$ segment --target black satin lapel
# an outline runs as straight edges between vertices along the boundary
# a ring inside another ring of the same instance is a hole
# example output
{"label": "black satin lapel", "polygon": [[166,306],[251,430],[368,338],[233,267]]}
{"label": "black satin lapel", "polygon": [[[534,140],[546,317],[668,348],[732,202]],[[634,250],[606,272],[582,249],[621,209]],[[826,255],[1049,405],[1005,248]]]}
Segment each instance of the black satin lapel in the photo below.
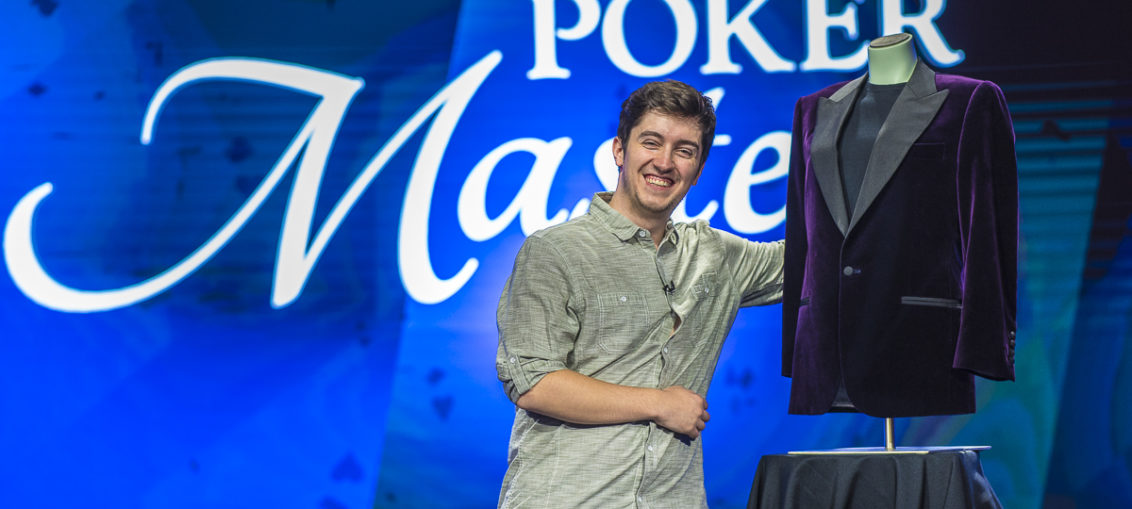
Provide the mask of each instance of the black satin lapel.
{"label": "black satin lapel", "polygon": [[873,148],[848,231],[854,227],[898,169],[908,150],[933,120],[948,95],[948,90],[937,91],[922,97],[917,97],[913,86],[905,86],[879,132]]}
{"label": "black satin lapel", "polygon": [[811,149],[814,173],[828,209],[842,234],[848,231],[849,222],[839,170],[837,144],[842,127],[854,101],[855,94],[837,94],[842,96],[840,100],[833,100],[826,98],[819,99],[816,124]]}

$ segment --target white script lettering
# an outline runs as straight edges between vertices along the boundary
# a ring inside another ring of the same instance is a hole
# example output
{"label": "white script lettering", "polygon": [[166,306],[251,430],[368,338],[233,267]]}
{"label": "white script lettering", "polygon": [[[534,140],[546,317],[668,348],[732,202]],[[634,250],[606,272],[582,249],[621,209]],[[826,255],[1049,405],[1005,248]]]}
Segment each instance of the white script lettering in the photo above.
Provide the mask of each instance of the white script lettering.
{"label": "white script lettering", "polygon": [[[21,198],[9,216],[3,234],[4,258],[16,286],[30,299],[47,308],[76,313],[107,311],[140,303],[173,287],[215,256],[249,222],[293,166],[297,168],[284,215],[272,284],[271,305],[279,309],[296,301],[327,246],[366,189],[413,135],[432,118],[411,168],[398,231],[398,268],[405,291],[413,300],[426,304],[441,303],[464,288],[479,267],[479,260],[469,257],[455,274],[444,279],[435,272],[429,247],[429,223],[439,168],[453,134],[468,104],[503,57],[495,50],[479,60],[435,94],[395,131],[338,199],[321,225],[316,228],[313,219],[327,162],[345,114],[364,84],[361,79],[294,64],[246,58],[217,58],[194,63],[172,74],[157,90],[146,111],[140,138],[142,145],[151,144],[162,109],[176,92],[192,84],[214,80],[243,81],[285,88],[322,98],[266,175],[236,212],[202,245],[168,269],[140,283],[113,289],[89,290],[70,287],[51,277],[36,254],[33,227],[36,211],[53,190],[52,182],[42,183]],[[571,210],[560,209],[547,217],[550,188],[573,141],[568,137],[547,140],[525,137],[505,142],[483,156],[468,174],[457,199],[457,221],[468,240],[482,242],[496,237],[518,218],[524,235],[585,213],[590,199],[581,197]],[[726,186],[722,209],[730,226],[739,233],[764,233],[783,222],[783,210],[766,215],[756,212],[750,198],[750,187],[778,180],[785,176],[790,134],[778,130],[759,137],[737,160]],[[519,190],[499,215],[488,217],[487,186],[501,160],[525,152],[535,158]],[[594,153],[593,168],[603,187],[613,191],[618,174],[611,155],[611,140],[605,141]],[[708,220],[720,210],[720,201],[710,199],[696,215],[688,214],[683,201],[673,213],[674,221]],[[771,168],[756,172],[753,167],[758,155],[769,148],[780,158]],[[704,93],[718,106],[725,94],[719,86]],[[716,134],[715,146],[727,146],[733,141],[730,134]]]}
{"label": "white script lettering", "polygon": [[110,290],[80,290],[61,284],[47,273],[35,253],[32,229],[35,210],[54,189],[50,182],[39,185],[20,200],[9,217],[4,230],[4,254],[8,270],[19,289],[32,300],[47,308],[69,312],[91,312],[112,310],[142,302],[177,284],[214,256],[248,222],[302,152],[286,212],[273,282],[272,305],[278,308],[292,303],[301,293],[310,273],[326,246],[358,199],[384,166],[433,113],[437,117],[424,140],[415,163],[406,196],[400,231],[399,265],[405,288],[414,299],[426,303],[442,301],[464,285],[479,262],[470,258],[458,274],[449,280],[441,280],[432,272],[427,246],[428,209],[440,159],[457,121],[471,97],[502,58],[498,51],[488,54],[436,94],[394,133],[340,198],[308,246],[313,215],[328,156],[345,112],[356,93],[363,88],[362,80],[304,66],[247,58],[224,58],[201,61],[177,71],[161,85],[148,106],[140,141],[149,145],[159,113],[169,97],[179,89],[192,83],[211,80],[241,80],[287,88],[321,97],[320,101],[274,166],[232,217],[194,252],[164,272],[138,284]]}

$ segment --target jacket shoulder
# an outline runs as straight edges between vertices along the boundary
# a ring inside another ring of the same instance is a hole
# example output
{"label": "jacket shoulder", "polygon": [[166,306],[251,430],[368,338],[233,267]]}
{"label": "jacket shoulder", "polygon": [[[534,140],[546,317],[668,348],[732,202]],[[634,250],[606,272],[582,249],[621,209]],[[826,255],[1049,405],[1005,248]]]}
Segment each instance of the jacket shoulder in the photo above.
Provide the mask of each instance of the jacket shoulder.
{"label": "jacket shoulder", "polygon": [[812,102],[816,101],[820,98],[827,98],[831,96],[847,84],[853,80],[845,80],[827,86],[810,94],[803,96],[799,99],[799,102]]}
{"label": "jacket shoulder", "polygon": [[993,82],[959,75],[942,73],[936,73],[935,78],[937,89],[941,90],[945,89],[964,95],[971,95],[980,89],[986,92],[991,92],[995,95],[1002,95],[1001,88]]}

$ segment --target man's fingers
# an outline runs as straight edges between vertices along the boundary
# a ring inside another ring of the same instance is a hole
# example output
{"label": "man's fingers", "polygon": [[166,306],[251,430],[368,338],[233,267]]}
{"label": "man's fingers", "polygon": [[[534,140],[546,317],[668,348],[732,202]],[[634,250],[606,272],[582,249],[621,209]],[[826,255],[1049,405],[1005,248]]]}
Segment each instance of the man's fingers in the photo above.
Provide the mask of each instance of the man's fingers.
{"label": "man's fingers", "polygon": [[657,424],[674,432],[682,434],[692,439],[698,438],[711,416],[707,411],[708,405],[705,398],[681,386],[673,385],[662,390],[673,398],[668,398],[672,404],[671,413],[663,416],[657,420]]}

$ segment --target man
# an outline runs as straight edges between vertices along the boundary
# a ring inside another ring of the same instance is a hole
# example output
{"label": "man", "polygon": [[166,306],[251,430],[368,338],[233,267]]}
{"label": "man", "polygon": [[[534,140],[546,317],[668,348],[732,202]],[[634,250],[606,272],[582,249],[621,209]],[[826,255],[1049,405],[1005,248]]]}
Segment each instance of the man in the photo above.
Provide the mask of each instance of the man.
{"label": "man", "polygon": [[499,507],[691,508],[705,506],[700,435],[710,417],[705,398],[723,341],[740,306],[775,303],[781,299],[783,243],[753,243],[704,223],[673,224],[670,215],[699,177],[714,138],[715,116],[710,100],[683,82],[652,82],[634,92],[623,104],[612,153],[620,171],[615,192],[596,194],[587,215],[531,235],[522,246],[498,307],[499,344],[496,369],[508,395],[518,405],[509,450],[509,465],[499,499]]}

